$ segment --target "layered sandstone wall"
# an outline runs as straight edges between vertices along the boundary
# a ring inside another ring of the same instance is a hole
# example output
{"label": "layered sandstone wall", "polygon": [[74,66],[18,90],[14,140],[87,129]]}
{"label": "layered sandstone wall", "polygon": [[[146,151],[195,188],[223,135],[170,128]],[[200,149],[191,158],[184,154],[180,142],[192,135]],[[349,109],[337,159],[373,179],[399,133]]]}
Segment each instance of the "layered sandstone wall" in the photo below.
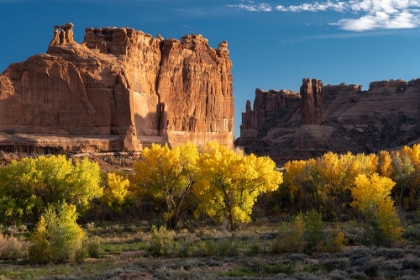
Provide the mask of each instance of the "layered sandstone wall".
{"label": "layered sandstone wall", "polygon": [[344,83],[339,84],[341,85],[325,85],[322,90],[323,92],[323,105],[325,109],[324,115],[331,119],[336,120],[343,116],[346,111],[355,105],[355,103],[359,102],[363,95],[362,86],[354,84],[348,85]]}
{"label": "layered sandstone wall", "polygon": [[274,89],[267,91],[259,89],[256,89],[255,93],[255,97],[253,105],[253,109],[251,109],[251,102],[249,99],[246,104],[246,111],[242,115],[242,122],[241,129],[245,130],[248,129],[256,129],[260,127],[267,121],[278,115],[280,111],[285,109],[296,110],[299,106],[301,97],[300,94],[292,91],[282,90],[274,90]]}
{"label": "layered sandstone wall", "polygon": [[299,107],[300,101],[300,94],[292,91],[284,90],[274,90],[274,89],[267,91],[259,89],[256,89],[255,93],[255,97],[253,105],[253,109],[251,109],[251,102],[249,99],[246,104],[246,111],[242,115],[242,122],[240,126],[240,145],[247,145],[253,143],[258,137],[258,129],[264,126],[264,124],[271,122],[276,122],[280,121],[278,116],[282,115],[281,117],[291,118],[296,112]]}
{"label": "layered sandstone wall", "polygon": [[395,80],[379,81],[370,83],[369,87],[369,91],[375,90],[378,89],[394,89],[398,91],[404,91],[407,86],[408,86],[408,82],[404,81],[405,80],[397,79],[399,80]]}
{"label": "layered sandstone wall", "polygon": [[[223,42],[214,50],[201,35],[188,35],[179,40],[171,39],[165,40],[159,35],[155,37],[130,28],[87,28],[82,45],[73,41],[73,25],[55,26],[54,35],[46,54],[33,56],[24,62],[13,64],[0,75],[0,131],[14,133],[39,133],[43,134],[82,135],[119,135],[118,141],[108,149],[135,151],[153,142],[175,145],[189,141],[202,144],[210,140],[218,140],[224,145],[233,146],[233,103],[231,70],[232,64],[228,55],[227,42]],[[80,148],[80,144],[75,144],[74,150]]]}
{"label": "layered sandstone wall", "polygon": [[233,105],[231,63],[226,41],[220,43],[216,49],[209,47],[207,40],[200,35],[186,35],[180,41],[171,39],[163,41],[162,50],[162,58],[157,86],[160,102],[164,105],[162,122],[163,126],[162,132],[167,134],[168,139],[174,143],[182,143],[188,140],[201,144],[211,140],[216,140],[223,145],[232,146],[233,142]]}

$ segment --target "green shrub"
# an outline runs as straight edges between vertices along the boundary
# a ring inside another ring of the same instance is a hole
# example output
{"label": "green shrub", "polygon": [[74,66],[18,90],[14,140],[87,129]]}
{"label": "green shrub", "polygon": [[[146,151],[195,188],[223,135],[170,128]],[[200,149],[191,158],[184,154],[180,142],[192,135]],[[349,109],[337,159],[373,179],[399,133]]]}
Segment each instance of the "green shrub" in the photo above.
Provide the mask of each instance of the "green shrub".
{"label": "green shrub", "polygon": [[323,251],[328,252],[338,252],[342,251],[343,247],[348,243],[348,239],[346,238],[344,234],[338,226],[337,228],[333,229],[327,234],[325,242],[325,247],[324,245]]}
{"label": "green shrub", "polygon": [[38,263],[55,262],[74,261],[83,249],[83,246],[86,238],[84,232],[76,222],[77,217],[76,208],[74,205],[69,205],[65,203],[61,203],[55,208],[50,206],[47,210],[44,216],[42,216],[30,238],[31,244],[29,248],[29,256],[32,261]]}
{"label": "green shrub", "polygon": [[31,244],[29,247],[29,258],[32,262],[41,264],[50,262],[52,259],[52,254],[49,242],[48,241],[48,234],[46,228],[44,217],[41,218],[37,225],[36,230],[31,236],[30,240]]}
{"label": "green shrub", "polygon": [[304,221],[302,217],[298,215],[294,217],[293,221],[290,223],[284,223],[280,228],[279,236],[275,241],[272,246],[272,250],[274,253],[293,252],[297,252],[299,253],[303,251],[304,246],[303,239],[305,227]]}
{"label": "green shrub", "polygon": [[229,257],[238,256],[239,254],[239,246],[235,238],[223,238],[218,241],[217,246],[217,256],[222,257]]}
{"label": "green shrub", "polygon": [[[202,240],[194,244],[188,243],[191,245],[186,249],[194,256],[199,257],[212,256],[225,257],[229,257],[238,256],[240,252],[240,245],[237,240],[233,236],[228,238],[213,239],[207,240]],[[180,255],[180,253],[177,254]],[[180,256],[186,256],[185,255]]]}
{"label": "green shrub", "polygon": [[166,227],[162,226],[159,228],[155,227],[157,226],[152,226],[151,234],[152,234],[148,249],[149,253],[153,256],[167,256],[169,252],[174,246],[174,235],[175,235],[174,231],[166,229]]}
{"label": "green shrub", "polygon": [[102,258],[104,255],[104,250],[102,246],[102,241],[101,237],[97,236],[96,236],[89,238],[86,245],[87,255],[92,258]]}
{"label": "green shrub", "polygon": [[183,239],[179,241],[178,242],[176,248],[177,249],[177,253],[178,257],[185,258],[189,256],[192,247],[192,243],[189,240]]}
{"label": "green shrub", "polygon": [[[177,237],[179,238],[175,243],[174,246],[175,252],[176,250],[176,255],[179,257],[185,258],[191,255],[195,256],[200,255],[198,251],[196,249],[200,243],[202,239],[195,237],[197,236],[191,235],[187,230],[183,230],[179,232]],[[182,237],[180,238],[180,236],[184,236]]]}
{"label": "green shrub", "polygon": [[324,239],[324,227],[321,214],[314,210],[310,211],[305,213],[300,213],[294,217],[292,222],[284,224],[283,225],[280,230],[279,236],[273,244],[272,249],[274,253],[291,252],[301,253],[303,250],[311,252],[323,245]]}
{"label": "green shrub", "polygon": [[206,241],[202,241],[198,242],[194,249],[193,254],[195,256],[216,256],[217,254],[218,248],[215,242],[208,240]]}
{"label": "green shrub", "polygon": [[323,243],[324,239],[324,225],[322,219],[322,215],[315,210],[311,210],[303,214],[302,211],[299,215],[304,222],[304,233],[303,237],[305,245],[305,250],[310,251],[314,251],[317,247]]}
{"label": "green shrub", "polygon": [[327,271],[340,270],[344,270],[348,269],[351,265],[349,258],[336,258],[334,259],[329,259],[322,261],[322,265],[324,266]]}
{"label": "green shrub", "polygon": [[253,255],[257,255],[265,251],[263,250],[265,249],[261,249],[261,245],[259,244],[254,243],[252,244],[251,244],[247,251],[247,254],[253,256]]}

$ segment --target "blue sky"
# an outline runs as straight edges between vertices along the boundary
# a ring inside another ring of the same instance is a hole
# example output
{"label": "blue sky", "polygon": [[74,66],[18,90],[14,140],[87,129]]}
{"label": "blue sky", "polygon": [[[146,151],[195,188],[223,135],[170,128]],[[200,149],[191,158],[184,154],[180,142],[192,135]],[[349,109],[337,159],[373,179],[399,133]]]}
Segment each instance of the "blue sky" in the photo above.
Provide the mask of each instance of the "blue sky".
{"label": "blue sky", "polygon": [[54,25],[72,22],[75,26],[75,40],[82,43],[85,27],[101,27],[106,26],[131,27],[153,35],[160,34],[166,38],[179,38],[185,34],[198,33],[209,39],[209,44],[215,48],[222,40],[227,40],[233,65],[235,108],[235,136],[239,137],[239,127],[247,98],[253,101],[255,88],[267,89],[288,89],[298,91],[303,77],[319,78],[326,84],[362,84],[365,90],[371,81],[397,79],[409,80],[420,77],[420,0],[358,0],[336,1],[288,0],[266,1],[226,0],[77,0],[0,0],[0,73],[10,64],[25,60],[32,55],[45,52],[52,37]]}

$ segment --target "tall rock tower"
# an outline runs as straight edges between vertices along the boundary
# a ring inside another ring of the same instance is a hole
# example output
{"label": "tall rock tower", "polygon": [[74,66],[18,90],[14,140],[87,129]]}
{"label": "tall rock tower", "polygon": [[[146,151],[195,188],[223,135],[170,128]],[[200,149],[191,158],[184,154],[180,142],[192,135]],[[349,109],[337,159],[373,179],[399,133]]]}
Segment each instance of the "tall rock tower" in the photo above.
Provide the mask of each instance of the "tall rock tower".
{"label": "tall rock tower", "polygon": [[302,85],[300,88],[301,100],[300,111],[303,124],[319,124],[325,120],[323,105],[323,84],[321,80],[306,78],[302,79]]}

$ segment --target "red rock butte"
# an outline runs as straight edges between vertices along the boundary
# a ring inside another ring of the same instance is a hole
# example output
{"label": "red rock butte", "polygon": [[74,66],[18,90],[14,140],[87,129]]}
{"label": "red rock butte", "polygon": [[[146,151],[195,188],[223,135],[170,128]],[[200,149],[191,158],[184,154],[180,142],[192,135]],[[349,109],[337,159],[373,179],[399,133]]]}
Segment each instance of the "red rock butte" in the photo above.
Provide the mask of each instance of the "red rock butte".
{"label": "red rock butte", "polygon": [[34,153],[77,152],[137,151],[153,143],[167,144],[174,146],[190,141],[200,146],[214,139],[223,145],[234,147],[233,120],[234,108],[232,88],[231,62],[226,40],[220,43],[216,49],[209,47],[208,40],[197,34],[186,35],[179,40],[152,36],[130,28],[86,28],[83,43],[79,44],[74,41],[73,23],[55,27],[53,38],[46,53],[33,56],[23,62],[10,65],[0,76],[0,150]]}

